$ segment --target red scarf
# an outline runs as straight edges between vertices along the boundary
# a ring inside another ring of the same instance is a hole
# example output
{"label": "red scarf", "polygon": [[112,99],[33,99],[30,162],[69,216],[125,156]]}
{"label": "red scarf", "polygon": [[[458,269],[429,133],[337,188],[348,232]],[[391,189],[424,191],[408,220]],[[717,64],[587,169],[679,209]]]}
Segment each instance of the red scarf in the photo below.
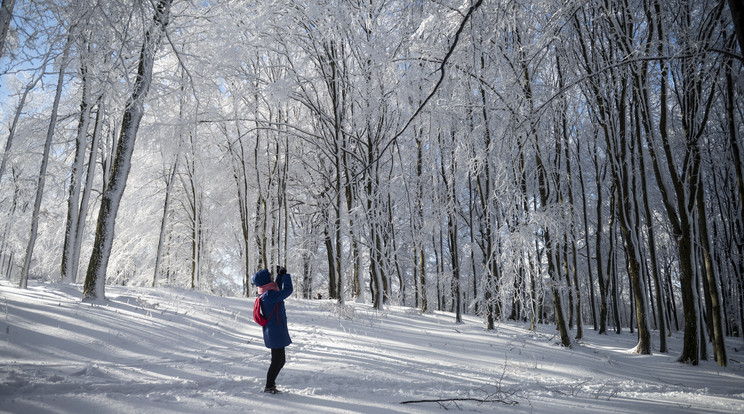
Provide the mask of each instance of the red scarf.
{"label": "red scarf", "polygon": [[261,295],[268,291],[279,291],[278,285],[274,282],[271,282],[264,285],[258,287],[258,291],[259,295]]}

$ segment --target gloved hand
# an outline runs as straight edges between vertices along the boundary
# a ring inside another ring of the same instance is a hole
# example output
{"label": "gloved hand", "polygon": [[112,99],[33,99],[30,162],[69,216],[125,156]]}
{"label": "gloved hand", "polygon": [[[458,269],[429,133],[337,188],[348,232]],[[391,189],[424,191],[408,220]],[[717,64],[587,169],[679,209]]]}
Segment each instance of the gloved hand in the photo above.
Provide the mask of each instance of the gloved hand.
{"label": "gloved hand", "polygon": [[277,276],[283,276],[285,273],[286,275],[286,270],[283,266],[277,265],[276,268],[276,272]]}

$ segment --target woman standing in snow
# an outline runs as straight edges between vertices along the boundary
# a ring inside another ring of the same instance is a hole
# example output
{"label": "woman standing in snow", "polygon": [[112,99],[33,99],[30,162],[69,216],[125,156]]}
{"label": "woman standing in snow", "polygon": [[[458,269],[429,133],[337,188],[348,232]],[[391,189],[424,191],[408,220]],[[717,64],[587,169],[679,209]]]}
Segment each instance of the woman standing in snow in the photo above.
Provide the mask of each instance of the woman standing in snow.
{"label": "woman standing in snow", "polygon": [[272,275],[268,269],[264,269],[253,275],[252,281],[258,288],[263,315],[268,319],[268,323],[262,328],[265,346],[271,349],[271,362],[268,370],[264,392],[275,394],[280,392],[276,387],[276,379],[285,362],[285,347],[292,343],[289,335],[284,301],[293,291],[291,277],[283,266],[276,266],[276,280],[272,282]]}

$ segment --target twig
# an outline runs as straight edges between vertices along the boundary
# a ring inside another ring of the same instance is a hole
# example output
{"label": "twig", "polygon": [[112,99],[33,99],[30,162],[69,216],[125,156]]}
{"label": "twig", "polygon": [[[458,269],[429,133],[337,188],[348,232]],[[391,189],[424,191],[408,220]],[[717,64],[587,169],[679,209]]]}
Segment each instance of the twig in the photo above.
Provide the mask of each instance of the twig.
{"label": "twig", "polygon": [[517,405],[519,402],[511,398],[516,395],[518,391],[512,390],[506,391],[502,390],[502,383],[505,377],[507,368],[507,360],[505,360],[501,376],[498,379],[495,385],[496,391],[492,393],[485,392],[485,398],[465,397],[441,398],[414,400],[411,400],[400,402],[400,404],[431,403],[436,403],[443,408],[448,409],[444,403],[451,403],[460,408],[457,402],[473,402],[481,404],[486,403],[501,403],[505,405]]}
{"label": "twig", "polygon": [[444,402],[459,402],[466,401],[484,403],[502,403],[506,405],[516,405],[519,403],[513,400],[509,401],[500,399],[496,399],[462,398],[443,398],[441,399],[434,399],[412,400],[400,402],[400,404],[428,403],[436,402],[440,404]]}

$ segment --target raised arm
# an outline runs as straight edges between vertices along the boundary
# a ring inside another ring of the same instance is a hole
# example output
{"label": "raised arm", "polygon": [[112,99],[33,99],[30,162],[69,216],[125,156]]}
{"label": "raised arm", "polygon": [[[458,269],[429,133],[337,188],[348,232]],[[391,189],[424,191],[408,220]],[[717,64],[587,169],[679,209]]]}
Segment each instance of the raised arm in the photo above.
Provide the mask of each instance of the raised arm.
{"label": "raised arm", "polygon": [[277,285],[280,290],[278,291],[269,291],[267,295],[265,296],[264,301],[265,304],[273,304],[282,301],[291,295],[293,291],[293,287],[291,277],[291,275],[286,273],[282,275],[277,275],[276,280]]}

